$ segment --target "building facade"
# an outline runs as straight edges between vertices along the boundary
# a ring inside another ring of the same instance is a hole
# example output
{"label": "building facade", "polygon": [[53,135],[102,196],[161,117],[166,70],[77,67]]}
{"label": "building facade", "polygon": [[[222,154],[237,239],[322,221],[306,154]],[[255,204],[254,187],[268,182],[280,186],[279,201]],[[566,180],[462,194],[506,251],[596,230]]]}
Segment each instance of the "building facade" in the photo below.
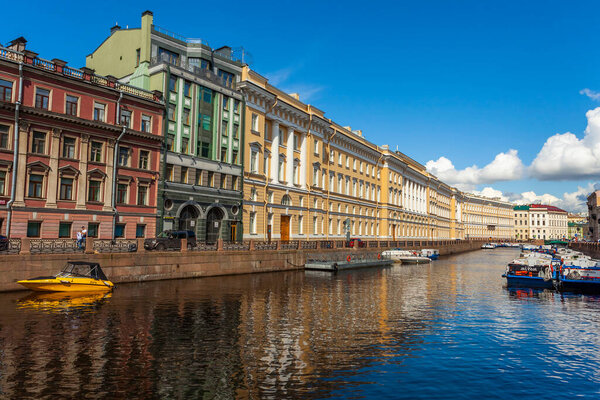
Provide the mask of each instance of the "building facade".
{"label": "building facade", "polygon": [[288,94],[271,85],[266,78],[245,66],[239,86],[246,99],[246,123],[244,155],[244,238],[262,240],[278,239],[283,240],[360,238],[365,239],[402,239],[407,238],[433,240],[497,237],[507,239],[513,237],[512,204],[495,199],[487,199],[463,193],[445,184],[427,172],[425,167],[401,152],[390,150],[388,146],[378,146],[365,139],[361,131],[339,125],[326,117],[323,111],[302,102],[297,94]]}
{"label": "building facade", "polygon": [[244,98],[238,89],[243,63],[229,47],[213,49],[203,40],[185,38],[154,25],[152,12],[147,11],[142,14],[141,28],[125,29],[116,26],[111,29],[111,34],[86,60],[86,65],[100,73],[114,75],[122,82],[148,90],[159,90],[165,93],[166,115],[164,127],[164,143],[158,197],[158,231],[169,229],[195,230],[198,240],[213,242],[217,239],[237,240],[242,238],[242,176],[244,132]]}
{"label": "building facade", "polygon": [[26,39],[20,38],[10,43],[9,48],[0,48],[0,224],[9,237],[58,238],[73,238],[82,227],[86,228],[90,237],[107,238],[119,237],[128,238],[151,236],[155,232],[158,171],[164,108],[160,93],[147,91],[121,84],[114,79],[93,74],[90,70],[70,68],[61,59],[45,60],[26,48]]}
{"label": "building facade", "polygon": [[600,191],[595,191],[590,194],[587,198],[588,216],[588,236],[590,240],[596,242],[600,240],[600,231],[599,233],[600,225]]}
{"label": "building facade", "polygon": [[514,207],[515,219],[515,234],[517,239],[522,240],[536,239],[551,240],[565,240],[568,236],[568,220],[566,211],[554,206],[538,204],[529,204],[531,205],[519,206]]}

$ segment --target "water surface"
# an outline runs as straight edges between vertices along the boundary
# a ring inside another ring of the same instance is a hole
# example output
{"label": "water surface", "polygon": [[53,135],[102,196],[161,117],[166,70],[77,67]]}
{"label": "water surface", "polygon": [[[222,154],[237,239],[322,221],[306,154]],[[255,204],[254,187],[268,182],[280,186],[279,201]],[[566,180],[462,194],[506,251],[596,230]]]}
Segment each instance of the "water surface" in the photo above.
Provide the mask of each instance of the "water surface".
{"label": "water surface", "polygon": [[444,258],[429,265],[401,266],[345,272],[335,274],[304,271],[120,285],[111,295],[70,299],[32,296],[25,292],[0,294],[0,397],[19,399],[190,399],[314,399],[318,398],[383,399],[507,399],[525,396],[538,399],[600,398],[600,298],[521,290],[506,290],[501,275],[507,262],[518,254],[515,250],[497,249],[478,251]]}

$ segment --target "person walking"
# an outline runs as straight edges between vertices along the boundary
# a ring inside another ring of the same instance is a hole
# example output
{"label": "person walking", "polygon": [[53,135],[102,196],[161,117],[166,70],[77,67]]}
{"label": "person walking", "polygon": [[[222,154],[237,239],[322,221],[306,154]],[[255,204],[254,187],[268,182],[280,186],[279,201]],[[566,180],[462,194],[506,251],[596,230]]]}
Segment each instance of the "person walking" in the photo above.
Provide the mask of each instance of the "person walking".
{"label": "person walking", "polygon": [[77,247],[78,249],[82,249],[82,243],[83,239],[82,232],[80,231],[78,231],[76,235],[76,241]]}

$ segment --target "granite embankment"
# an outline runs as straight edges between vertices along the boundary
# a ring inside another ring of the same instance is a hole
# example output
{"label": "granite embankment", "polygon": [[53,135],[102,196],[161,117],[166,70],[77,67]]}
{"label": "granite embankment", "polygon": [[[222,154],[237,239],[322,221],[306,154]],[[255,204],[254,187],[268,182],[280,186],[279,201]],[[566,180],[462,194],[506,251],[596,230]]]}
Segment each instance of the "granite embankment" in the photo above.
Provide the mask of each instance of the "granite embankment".
{"label": "granite embankment", "polygon": [[[222,245],[214,251],[148,252],[138,248],[138,252],[108,253],[34,254],[0,255],[0,291],[10,291],[24,289],[16,281],[27,278],[53,275],[60,271],[68,260],[83,260],[99,263],[109,279],[116,283],[120,283],[242,274],[281,271],[302,269],[307,259],[345,260],[348,255],[367,256],[376,257],[381,251],[391,248],[381,241],[377,246],[362,248],[324,248],[300,249],[283,249],[278,245],[276,250],[256,250],[252,244],[249,250],[224,250]],[[405,249],[438,248],[441,255],[445,255],[480,249],[481,241],[470,240],[468,241],[421,241],[405,242]]]}

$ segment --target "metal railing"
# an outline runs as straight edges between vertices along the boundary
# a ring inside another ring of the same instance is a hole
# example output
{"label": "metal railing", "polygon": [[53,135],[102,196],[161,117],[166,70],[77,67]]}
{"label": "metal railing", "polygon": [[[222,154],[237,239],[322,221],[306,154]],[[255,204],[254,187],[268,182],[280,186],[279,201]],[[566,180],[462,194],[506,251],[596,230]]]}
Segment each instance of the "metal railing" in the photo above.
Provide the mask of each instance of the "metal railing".
{"label": "metal railing", "polygon": [[93,242],[93,251],[101,253],[108,253],[131,252],[136,252],[138,247],[136,239],[95,239]]}
{"label": "metal railing", "polygon": [[193,251],[216,251],[217,249],[217,245],[216,243],[212,243],[208,244],[204,242],[197,242],[196,246],[191,249]]}
{"label": "metal railing", "polygon": [[211,70],[190,64],[188,61],[184,61],[179,57],[174,60],[164,53],[162,56],[155,56],[151,57],[151,65],[156,65],[162,63],[166,63],[181,68],[194,74],[201,78],[209,81],[223,87],[235,89],[235,82],[233,81],[229,82],[222,77],[216,74]]}
{"label": "metal railing", "polygon": [[249,250],[250,248],[250,242],[224,242],[223,245],[223,250],[230,251],[240,251]]}
{"label": "metal railing", "polygon": [[291,240],[293,241],[284,241],[280,242],[280,249],[283,250],[293,250],[298,249],[299,243],[299,241],[295,240],[297,241]]}
{"label": "metal railing", "polygon": [[83,244],[78,244],[76,239],[32,239],[30,242],[30,248],[29,250],[31,254],[51,253],[55,254],[60,253],[80,253],[84,252],[85,248]]}
{"label": "metal railing", "polygon": [[183,36],[156,25],[152,25],[152,29],[157,32],[188,44],[193,44],[204,45],[210,47],[208,43],[204,40],[199,38],[188,38]]}

